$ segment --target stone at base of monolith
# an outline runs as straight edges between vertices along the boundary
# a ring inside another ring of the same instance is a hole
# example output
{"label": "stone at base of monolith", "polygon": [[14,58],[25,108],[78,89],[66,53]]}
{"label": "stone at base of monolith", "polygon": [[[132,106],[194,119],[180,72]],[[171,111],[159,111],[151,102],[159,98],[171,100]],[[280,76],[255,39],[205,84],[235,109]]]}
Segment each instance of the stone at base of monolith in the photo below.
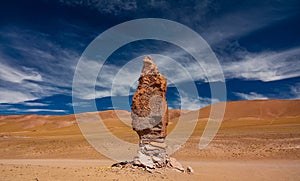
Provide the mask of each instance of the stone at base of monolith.
{"label": "stone at base of monolith", "polygon": [[170,157],[168,161],[169,166],[168,164],[168,166],[175,169],[176,170],[180,172],[185,172],[185,170],[183,166],[174,158]]}
{"label": "stone at base of monolith", "polygon": [[[194,170],[189,166],[185,169],[175,158],[166,156],[166,160],[165,165],[164,167],[158,167],[153,164],[152,160],[149,160],[147,156],[145,157],[141,156],[143,157],[137,157],[132,161],[128,162],[128,161],[121,162],[113,164],[111,167],[116,167],[122,169],[134,169],[132,170],[138,169],[142,169],[150,173],[154,173],[156,172],[161,173],[163,170],[164,172],[173,170],[176,171],[183,173],[193,174],[194,172]],[[139,162],[144,159],[144,163]]]}
{"label": "stone at base of monolith", "polygon": [[139,149],[137,157],[136,156],[135,160],[141,162],[139,163],[149,168],[158,168],[165,167],[166,165],[166,160],[167,156],[166,151],[166,145],[164,142],[164,138],[160,138],[156,140],[155,139],[149,140],[141,140],[141,142],[139,146]]}

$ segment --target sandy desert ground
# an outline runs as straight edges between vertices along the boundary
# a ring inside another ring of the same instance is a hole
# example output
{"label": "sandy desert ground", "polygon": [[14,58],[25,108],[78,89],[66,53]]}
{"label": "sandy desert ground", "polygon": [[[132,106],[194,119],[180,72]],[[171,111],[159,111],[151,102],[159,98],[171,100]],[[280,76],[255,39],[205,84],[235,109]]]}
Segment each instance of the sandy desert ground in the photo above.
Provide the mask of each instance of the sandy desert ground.
{"label": "sandy desert ground", "polygon": [[[164,169],[152,174],[142,170],[110,168],[115,161],[109,159],[97,152],[83,137],[77,124],[74,115],[58,116],[22,115],[0,116],[0,180],[202,180],[300,180],[300,100],[265,100],[263,101],[240,101],[227,103],[226,113],[220,129],[212,142],[203,150],[198,149],[198,144],[208,119],[210,107],[203,108],[197,120],[197,125],[188,141],[176,152],[172,156],[181,162],[185,167],[189,165],[194,169],[195,174],[180,173],[174,170]],[[119,120],[114,111],[99,112],[107,127],[112,133],[128,142],[137,143],[138,139],[136,134],[130,127]],[[194,111],[186,111],[170,110],[170,124],[168,128],[170,133],[174,128],[180,115],[187,121],[198,113]],[[123,111],[116,111],[123,118],[130,121],[130,113]]]}

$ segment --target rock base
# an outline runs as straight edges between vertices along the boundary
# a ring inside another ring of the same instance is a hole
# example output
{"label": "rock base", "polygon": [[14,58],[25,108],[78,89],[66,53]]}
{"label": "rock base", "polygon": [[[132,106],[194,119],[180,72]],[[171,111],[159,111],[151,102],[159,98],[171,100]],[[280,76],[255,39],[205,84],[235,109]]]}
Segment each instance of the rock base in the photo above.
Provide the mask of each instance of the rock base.
{"label": "rock base", "polygon": [[139,149],[138,154],[134,159],[135,164],[139,164],[149,168],[158,168],[165,167],[167,162],[166,157],[167,159],[166,149],[167,145],[165,143],[165,138],[159,138],[155,139],[141,139],[139,146]]}
{"label": "rock base", "polygon": [[130,168],[131,169],[141,169],[146,171],[150,173],[160,173],[162,169],[168,169],[178,171],[178,172],[191,174],[194,173],[193,169],[189,166],[185,169],[175,158],[171,157],[167,157],[165,161],[164,167],[158,166],[160,167],[149,167],[146,165],[140,163],[135,160],[131,161],[126,161],[113,164],[111,167],[116,167],[122,169]]}

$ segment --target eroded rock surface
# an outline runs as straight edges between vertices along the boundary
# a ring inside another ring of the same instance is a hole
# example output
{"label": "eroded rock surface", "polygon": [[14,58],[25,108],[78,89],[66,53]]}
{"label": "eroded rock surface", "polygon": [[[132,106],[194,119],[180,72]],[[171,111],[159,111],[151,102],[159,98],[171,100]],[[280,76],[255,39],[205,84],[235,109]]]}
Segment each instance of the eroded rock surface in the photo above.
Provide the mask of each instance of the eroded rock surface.
{"label": "eroded rock surface", "polygon": [[[167,81],[165,77],[159,73],[158,69],[149,56],[144,59],[144,65],[139,80],[139,84],[132,101],[131,113],[133,130],[135,130],[139,137],[139,148],[137,156],[135,157],[133,161],[127,162],[127,161],[114,164],[112,167],[135,169],[141,168],[151,173],[159,172],[162,170],[172,168],[170,169],[182,172],[187,172],[181,164],[174,158],[168,156],[166,152],[167,144],[166,146],[165,139],[167,135],[168,115],[168,107],[166,99]],[[189,173],[193,172],[191,166],[189,169]]]}
{"label": "eroded rock surface", "polygon": [[139,152],[135,160],[136,164],[141,164],[149,168],[162,167],[166,166],[166,161],[167,157],[166,150],[165,137],[167,136],[168,114],[168,107],[166,99],[167,81],[165,77],[159,73],[157,66],[156,66],[149,56],[144,59],[144,66],[142,70],[141,75],[139,79],[139,84],[137,89],[133,97],[131,110],[132,108],[131,118],[132,116],[132,126],[139,136],[140,140],[139,147]]}

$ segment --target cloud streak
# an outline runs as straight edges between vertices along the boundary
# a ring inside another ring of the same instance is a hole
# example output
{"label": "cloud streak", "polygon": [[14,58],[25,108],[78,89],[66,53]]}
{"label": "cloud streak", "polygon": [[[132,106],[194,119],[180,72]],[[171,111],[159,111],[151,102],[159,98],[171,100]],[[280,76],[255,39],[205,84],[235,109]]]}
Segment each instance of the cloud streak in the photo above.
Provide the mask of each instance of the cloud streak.
{"label": "cloud streak", "polygon": [[177,94],[177,101],[176,99],[173,103],[172,101],[172,106],[169,107],[172,109],[178,109],[179,107],[184,110],[199,110],[199,109],[215,103],[220,102],[220,100],[216,99],[214,99],[206,97],[190,96],[187,94],[183,92],[181,95]]}
{"label": "cloud streak", "polygon": [[[300,54],[300,47],[277,52],[271,52],[269,51],[257,53],[251,53],[246,51],[236,52],[245,59],[226,62],[220,61],[226,79],[233,79],[260,80],[265,82],[276,81],[300,76],[300,65],[294,63],[299,60]],[[130,61],[122,67],[115,64],[107,64],[103,66],[99,74],[97,81],[85,78],[86,82],[81,82],[82,86],[80,97],[84,99],[91,99],[109,96],[126,96],[130,94],[130,89],[135,86],[139,76],[142,65],[143,56]],[[169,79],[169,86],[186,82],[200,81],[207,82],[207,76],[205,72],[211,77],[220,77],[221,72],[213,64],[209,64],[210,61],[203,59],[202,64],[207,64],[203,67],[209,67],[204,71],[202,66],[198,64],[198,62],[191,60],[189,56],[182,52],[168,51],[161,54],[163,55],[155,55],[152,57],[158,66],[161,73]],[[84,69],[80,70],[82,76],[88,76],[92,74],[97,75],[99,70],[96,68],[100,66],[97,61],[87,60],[85,63]],[[90,92],[87,90],[92,88],[96,85],[96,93]],[[218,78],[210,80],[213,81],[220,81]],[[255,96],[255,93],[249,96]]]}
{"label": "cloud streak", "polygon": [[19,112],[23,113],[30,112],[48,112],[61,113],[65,113],[66,111],[67,110],[52,109],[24,109],[12,108],[8,108],[7,111],[12,112]]}
{"label": "cloud streak", "polygon": [[296,63],[300,60],[300,46],[295,48],[279,52],[273,52],[251,53],[244,53],[244,59],[240,61],[234,61],[223,64],[223,68],[225,73],[226,78],[230,79],[231,78],[242,78],[250,80],[261,80],[266,82],[280,80],[288,78],[296,77],[300,76],[300,64]]}
{"label": "cloud streak", "polygon": [[[77,62],[78,54],[74,51],[61,48],[60,45],[54,43],[50,40],[48,35],[32,30],[21,30],[17,28],[8,27],[0,29],[0,38],[10,40],[5,47],[0,45],[0,63],[1,67],[0,72],[0,95],[1,93],[0,103],[17,103],[37,99],[56,94],[71,94],[70,92],[74,68]],[[11,56],[11,54],[16,54],[20,57]]]}
{"label": "cloud streak", "polygon": [[15,67],[15,68],[10,67],[12,66],[5,65],[3,60],[0,60],[0,79],[5,81],[17,83],[21,83],[23,80],[42,81],[42,76],[37,72],[32,69],[24,67],[20,67],[19,69]]}
{"label": "cloud streak", "polygon": [[255,92],[250,92],[249,94],[236,92],[234,94],[238,96],[243,99],[250,100],[264,100],[269,99],[269,98],[261,94],[259,94]]}
{"label": "cloud streak", "polygon": [[297,84],[293,86],[291,86],[291,87],[290,90],[291,88],[292,99],[300,99],[300,83]]}
{"label": "cloud streak", "polygon": [[[74,12],[70,12],[70,20],[66,17],[55,16],[50,14],[45,24],[37,22],[36,27],[25,20],[22,24],[0,25],[0,37],[1,41],[0,50],[0,103],[13,104],[28,106],[27,112],[41,111],[46,109],[31,109],[30,106],[47,106],[47,104],[27,101],[36,100],[57,94],[71,95],[72,83],[74,71],[81,52],[77,49],[80,45],[83,49],[86,45],[84,36],[94,36],[100,33],[103,29],[126,20],[149,17],[149,13],[157,12],[157,17],[173,20],[186,25],[200,34],[212,46],[218,57],[226,79],[257,80],[265,82],[279,81],[290,78],[300,77],[300,48],[298,44],[286,50],[284,46],[280,50],[272,51],[272,47],[262,47],[262,51],[258,52],[247,51],[247,47],[243,47],[238,43],[241,38],[289,18],[299,12],[298,1],[246,1],[235,3],[231,1],[185,1],[180,3],[168,1],[151,1],[143,2],[132,0],[127,1],[111,0],[100,1],[96,0],[85,1],[77,0],[72,1],[64,0],[58,0],[59,6],[75,7],[75,12],[79,6],[84,11],[95,15],[95,19],[86,19],[84,23],[77,19],[77,14],[72,17]],[[99,63],[95,60],[86,61],[85,67],[79,75],[87,77],[82,83],[82,88],[78,94],[80,99],[91,99],[109,96],[128,96],[136,85],[142,65],[142,59],[122,66],[117,62],[103,66],[97,81],[89,79],[91,74],[97,75],[99,71]],[[208,82],[207,75],[213,83],[221,80],[217,78],[222,74],[207,57],[208,51],[198,52],[203,58],[200,65],[184,52],[177,49],[162,49],[155,47],[161,51],[155,52],[165,56],[154,59],[160,70],[169,79],[169,87],[193,81]],[[187,105],[186,109],[198,109],[215,101],[204,97],[195,97],[188,95],[183,96],[181,102]],[[243,99],[268,99],[265,95],[254,92],[244,93],[237,91],[235,95]],[[299,85],[293,85],[288,95],[299,98]],[[128,56],[142,56],[131,49],[121,58],[125,61]],[[56,29],[64,29],[55,35],[49,32]],[[200,45],[190,44],[187,50],[191,50]],[[44,1],[39,4],[52,5],[53,1]],[[109,22],[103,18],[103,14],[110,15]],[[140,49],[148,50],[152,48],[146,45]],[[101,18],[103,24],[94,26]],[[73,36],[68,41],[64,36]],[[61,23],[51,23],[52,19]],[[40,26],[48,30],[35,28]],[[90,91],[95,85],[96,91]],[[120,33],[120,37],[127,36]],[[175,60],[175,64],[169,59]]]}
{"label": "cloud streak", "polygon": [[15,90],[9,90],[0,88],[0,95],[1,93],[0,99],[0,103],[17,103],[26,101],[31,100],[37,99],[37,97],[27,92],[23,92],[18,90],[14,91]]}

